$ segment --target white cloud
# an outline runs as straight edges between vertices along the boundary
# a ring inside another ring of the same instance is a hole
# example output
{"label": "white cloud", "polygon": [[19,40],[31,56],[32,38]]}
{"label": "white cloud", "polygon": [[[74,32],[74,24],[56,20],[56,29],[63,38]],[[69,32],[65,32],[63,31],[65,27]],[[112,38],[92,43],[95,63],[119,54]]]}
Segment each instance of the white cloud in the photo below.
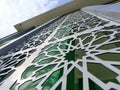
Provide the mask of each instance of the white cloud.
{"label": "white cloud", "polygon": [[0,38],[5,36],[14,32],[16,32],[15,28],[13,26],[18,23],[26,20],[40,14],[45,12],[58,6],[59,6],[59,3],[64,0],[0,0],[0,27],[1,25],[0,32]]}

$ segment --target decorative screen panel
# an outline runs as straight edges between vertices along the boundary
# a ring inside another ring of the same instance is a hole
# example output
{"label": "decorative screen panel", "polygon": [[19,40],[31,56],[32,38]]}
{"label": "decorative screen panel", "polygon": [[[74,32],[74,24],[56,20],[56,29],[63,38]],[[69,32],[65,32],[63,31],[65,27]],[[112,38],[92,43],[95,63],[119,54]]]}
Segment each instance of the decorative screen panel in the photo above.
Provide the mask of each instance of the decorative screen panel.
{"label": "decorative screen panel", "polygon": [[120,90],[120,27],[117,23],[110,21],[104,19],[99,17],[94,16],[82,11],[78,11],[62,17],[55,22],[46,27],[35,35],[31,36],[27,41],[8,52],[6,55],[0,57],[1,61],[1,73],[0,71],[1,84],[0,88],[3,90]]}

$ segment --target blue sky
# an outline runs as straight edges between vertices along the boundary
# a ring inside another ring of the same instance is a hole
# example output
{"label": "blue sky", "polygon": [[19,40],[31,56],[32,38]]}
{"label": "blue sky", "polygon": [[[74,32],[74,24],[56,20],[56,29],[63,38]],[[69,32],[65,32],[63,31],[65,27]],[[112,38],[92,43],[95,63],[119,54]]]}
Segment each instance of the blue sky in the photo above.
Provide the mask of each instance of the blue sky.
{"label": "blue sky", "polygon": [[36,16],[40,14],[50,10],[54,8],[64,4],[73,0],[0,0],[0,38],[1,38],[8,35],[13,33],[17,31],[16,30],[13,26],[18,23],[24,21],[28,19]]}

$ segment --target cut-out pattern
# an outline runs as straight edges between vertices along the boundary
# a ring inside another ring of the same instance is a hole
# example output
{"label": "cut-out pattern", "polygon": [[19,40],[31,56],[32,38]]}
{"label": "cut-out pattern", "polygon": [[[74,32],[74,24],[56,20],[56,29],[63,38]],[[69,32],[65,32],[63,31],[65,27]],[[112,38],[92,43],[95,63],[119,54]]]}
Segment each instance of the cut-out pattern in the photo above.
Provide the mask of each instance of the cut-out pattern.
{"label": "cut-out pattern", "polygon": [[36,47],[39,45],[41,45],[44,41],[54,30],[65,18],[67,16],[65,16],[48,25],[41,30],[41,28],[39,28],[40,30],[39,32],[29,38],[27,38],[27,40],[20,44],[14,48],[13,48],[9,51],[4,54],[5,55],[0,56],[0,82],[1,82],[14,71],[15,71],[16,67],[22,64],[27,58],[27,57],[32,56],[30,55],[36,51]]}
{"label": "cut-out pattern", "polygon": [[[30,56],[25,59],[31,60],[29,61],[31,62],[27,61],[19,67],[23,69],[17,78],[16,76],[15,78],[16,79],[12,81],[12,85],[7,82],[8,81],[16,74],[17,70],[21,70],[20,69],[16,69],[15,73],[14,73],[7,79],[5,81],[1,86],[2,89],[6,85],[8,86],[7,89],[14,90],[67,90],[71,90],[73,89],[69,87],[70,85],[68,84],[72,83],[74,89],[74,87],[78,88],[79,84],[77,80],[82,80],[83,86],[82,90],[89,90],[91,87],[90,83],[94,83],[98,89],[102,90],[108,90],[112,89],[116,90],[120,90],[120,33],[120,26],[115,23],[111,21],[107,21],[97,17],[89,14],[82,11],[78,11],[68,15],[59,26],[47,37],[49,38],[44,39],[44,42],[36,47],[34,53]],[[72,82],[67,82],[72,79],[70,78],[74,78]],[[21,57],[21,58],[25,56],[24,53]],[[28,64],[25,67],[25,63]],[[33,41],[36,40],[32,38]]]}

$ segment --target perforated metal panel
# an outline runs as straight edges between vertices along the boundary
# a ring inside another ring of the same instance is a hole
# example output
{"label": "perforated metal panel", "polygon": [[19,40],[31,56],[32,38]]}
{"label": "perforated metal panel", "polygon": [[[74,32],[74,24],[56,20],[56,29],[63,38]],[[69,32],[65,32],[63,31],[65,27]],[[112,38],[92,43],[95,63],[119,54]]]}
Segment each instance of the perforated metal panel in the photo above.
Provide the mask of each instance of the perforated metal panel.
{"label": "perforated metal panel", "polygon": [[1,70],[0,74],[1,80],[1,86],[2,90],[35,90],[120,90],[120,27],[117,23],[100,18],[89,14],[82,11],[78,11],[73,13],[72,13],[61,18],[55,22],[51,24],[35,35],[34,35],[28,40],[22,44],[17,46],[17,48],[11,50],[5,55],[0,57],[1,61]]}

